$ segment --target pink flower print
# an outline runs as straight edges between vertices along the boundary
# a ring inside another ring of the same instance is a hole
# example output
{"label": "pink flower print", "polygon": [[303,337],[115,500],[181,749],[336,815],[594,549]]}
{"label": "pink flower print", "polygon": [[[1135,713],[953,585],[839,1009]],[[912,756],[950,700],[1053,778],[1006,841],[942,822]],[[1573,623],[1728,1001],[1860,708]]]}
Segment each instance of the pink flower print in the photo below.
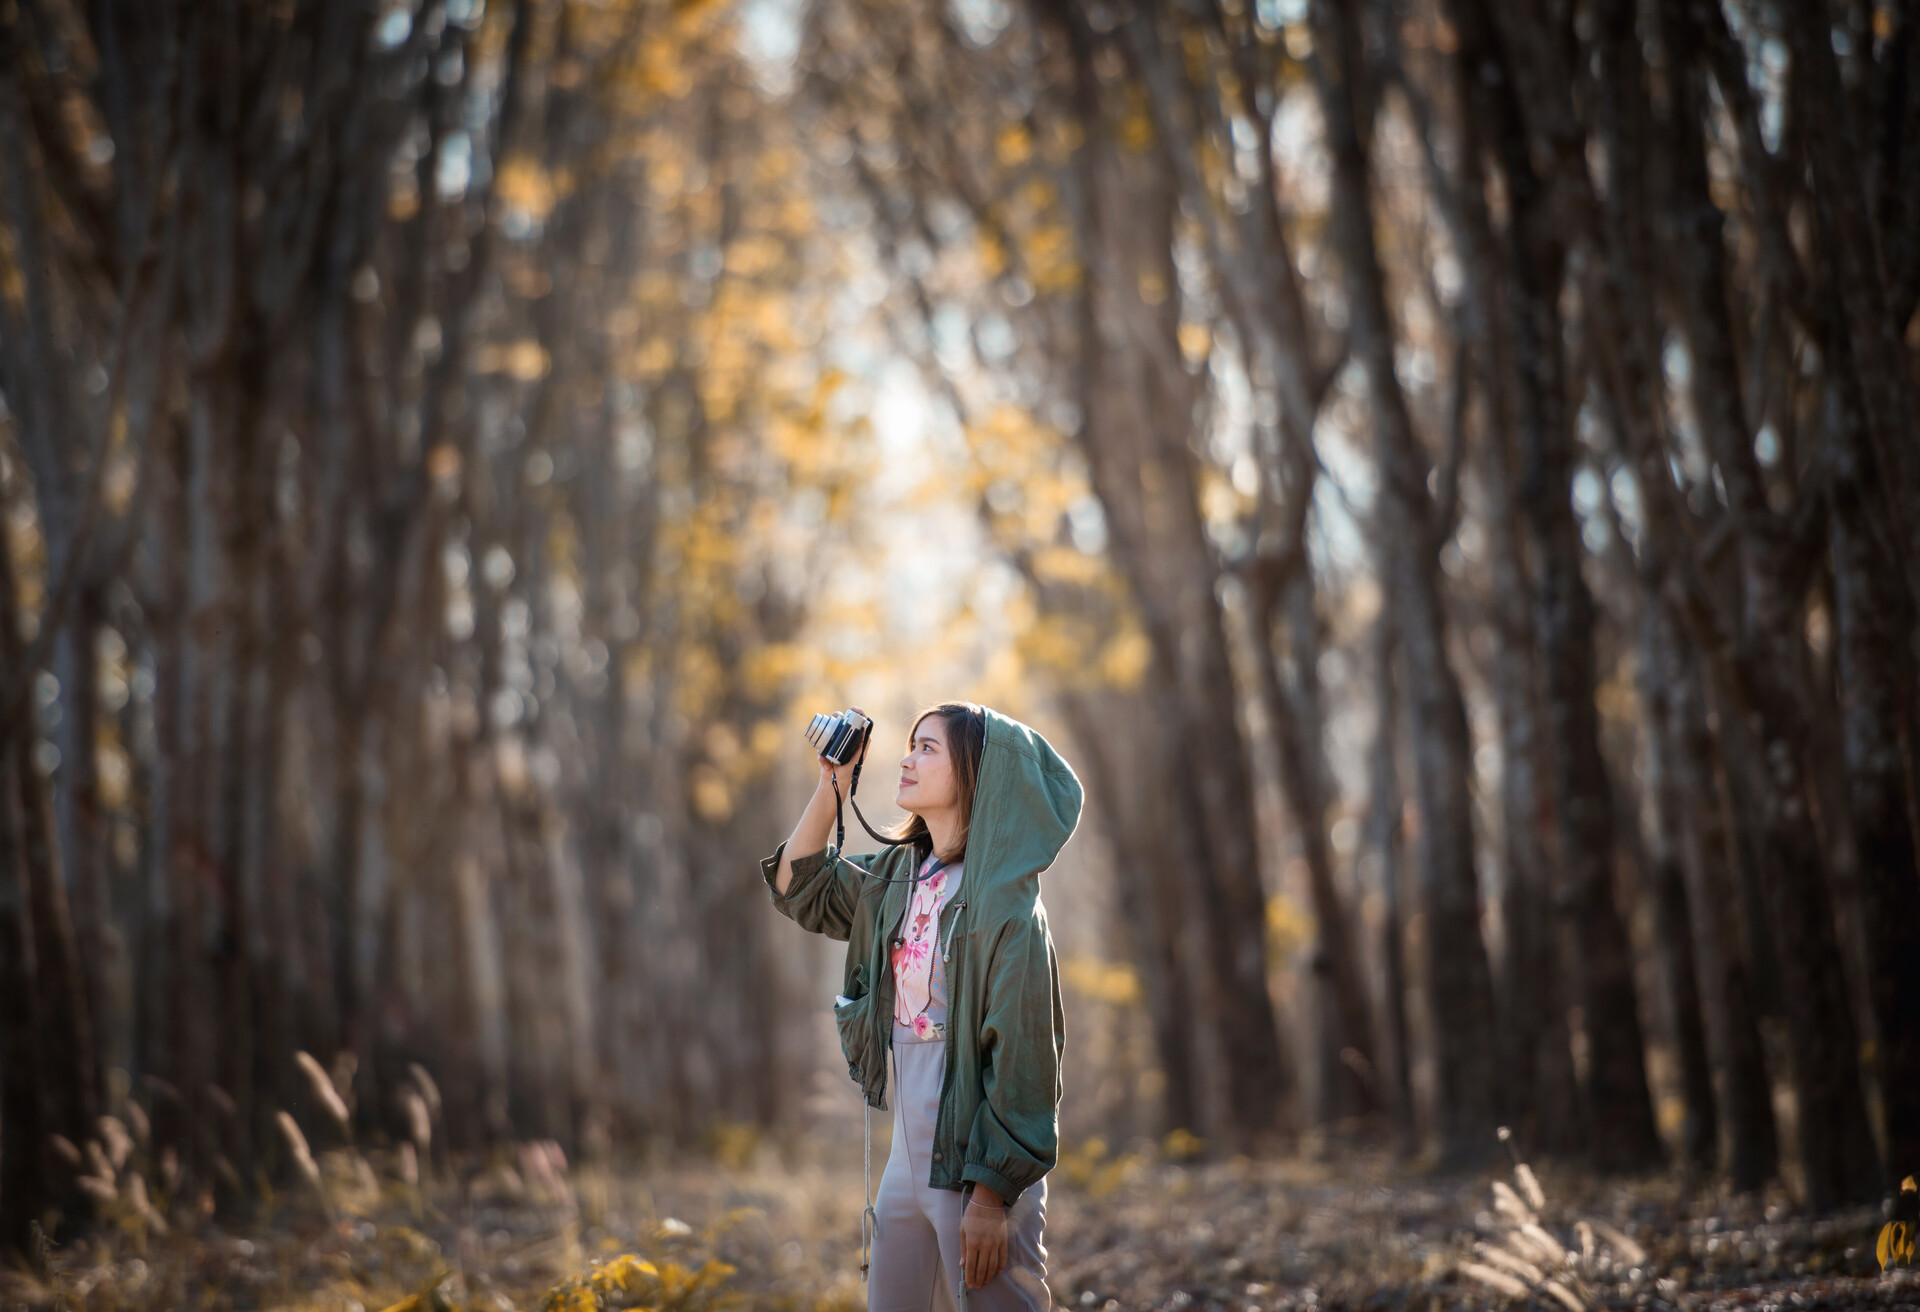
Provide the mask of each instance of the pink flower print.
{"label": "pink flower print", "polygon": [[943,893],[947,878],[943,871],[934,875],[928,882],[931,893],[936,900]]}
{"label": "pink flower print", "polygon": [[924,1040],[930,1037],[932,1033],[932,1025],[925,1013],[915,1017],[912,1023],[912,1029],[916,1038]]}

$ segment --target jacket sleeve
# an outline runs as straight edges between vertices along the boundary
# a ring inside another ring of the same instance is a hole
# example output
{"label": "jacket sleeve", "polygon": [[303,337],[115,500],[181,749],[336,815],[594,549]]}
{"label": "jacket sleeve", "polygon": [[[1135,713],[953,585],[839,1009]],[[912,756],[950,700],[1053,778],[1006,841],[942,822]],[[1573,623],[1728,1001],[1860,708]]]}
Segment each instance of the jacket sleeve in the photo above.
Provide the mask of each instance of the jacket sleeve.
{"label": "jacket sleeve", "polygon": [[851,857],[841,856],[832,849],[792,859],[792,878],[784,896],[777,888],[778,871],[786,843],[782,843],[760,866],[776,910],[807,930],[840,941],[848,941],[860,892],[861,879],[872,864],[875,854],[862,854]]}
{"label": "jacket sleeve", "polygon": [[1038,915],[1009,927],[997,946],[989,972],[981,1033],[983,1096],[971,1126],[961,1179],[993,1188],[1009,1204],[1055,1166],[1058,1150],[1058,1108],[1062,1091],[1060,1074],[1064,1023],[1053,948],[1042,917]]}

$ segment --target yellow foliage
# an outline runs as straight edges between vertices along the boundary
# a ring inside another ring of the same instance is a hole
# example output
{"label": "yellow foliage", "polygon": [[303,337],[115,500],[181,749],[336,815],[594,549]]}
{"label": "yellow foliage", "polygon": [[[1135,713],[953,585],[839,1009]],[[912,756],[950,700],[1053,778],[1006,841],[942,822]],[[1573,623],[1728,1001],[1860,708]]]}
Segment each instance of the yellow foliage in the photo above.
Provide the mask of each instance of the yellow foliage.
{"label": "yellow foliage", "polygon": [[1100,676],[1110,687],[1125,691],[1138,687],[1152,660],[1151,646],[1144,634],[1137,629],[1129,629],[1112,637],[1103,649],[1099,661]]}
{"label": "yellow foliage", "polygon": [[1087,954],[1067,958],[1061,967],[1062,979],[1072,992],[1089,999],[1117,1006],[1128,1007],[1139,1004],[1142,994],[1138,976],[1131,966],[1125,963],[1105,961]]}
{"label": "yellow foliage", "polygon": [[628,72],[631,83],[640,90],[675,100],[682,98],[693,88],[692,73],[671,33],[656,28],[641,39]]}
{"label": "yellow foliage", "polygon": [[1920,1218],[1920,1192],[1912,1175],[1902,1179],[1900,1190],[1894,1201],[1893,1216],[1881,1229],[1876,1241],[1876,1255],[1883,1272],[1895,1265],[1913,1266],[1916,1256],[1915,1234]]}
{"label": "yellow foliage", "polygon": [[1078,617],[1065,615],[1041,616],[1019,636],[1018,643],[1022,657],[1030,667],[1068,674],[1083,667],[1094,639],[1087,622]]}
{"label": "yellow foliage", "polygon": [[576,525],[571,516],[563,511],[557,510],[550,513],[546,545],[550,566],[558,575],[575,580],[578,575],[578,553],[579,543]]}
{"label": "yellow foliage", "polygon": [[1161,1144],[1161,1153],[1167,1160],[1175,1162],[1191,1161],[1203,1155],[1206,1150],[1206,1140],[1182,1126],[1168,1132]]}
{"label": "yellow foliage", "polygon": [[1250,513],[1253,508],[1253,499],[1237,490],[1226,476],[1216,467],[1209,465],[1200,469],[1199,494],[1203,516],[1213,524],[1230,524]]}
{"label": "yellow foliage", "polygon": [[1144,153],[1152,146],[1154,139],[1154,130],[1143,90],[1136,86],[1129,86],[1127,98],[1127,108],[1116,130],[1116,135],[1121,145],[1130,152]]}
{"label": "yellow foliage", "polygon": [[713,652],[702,644],[689,644],[679,652],[675,667],[678,678],[675,700],[676,708],[691,721],[704,718],[708,709],[718,698],[724,687],[724,672]]}
{"label": "yellow foliage", "polygon": [[797,644],[777,643],[759,647],[748,653],[743,660],[742,681],[749,694],[759,698],[772,698],[784,691],[801,673],[807,657],[807,649]]}
{"label": "yellow foliage", "polygon": [[1197,367],[1205,362],[1211,350],[1211,331],[1207,325],[1193,322],[1183,322],[1178,329],[1178,340],[1183,357],[1190,366]]}
{"label": "yellow foliage", "polygon": [[998,277],[1007,268],[1007,259],[1004,246],[996,236],[988,232],[982,232],[978,237],[976,254],[984,276],[990,279]]}
{"label": "yellow foliage", "polygon": [[630,366],[635,373],[643,377],[656,377],[665,373],[674,365],[677,354],[676,343],[665,338],[654,338],[645,342],[634,351],[630,358]]}
{"label": "yellow foliage", "polygon": [[1279,969],[1285,966],[1296,952],[1312,941],[1316,932],[1314,918],[1294,899],[1281,892],[1269,898],[1267,904],[1267,943],[1270,969]]}
{"label": "yellow foliage", "polygon": [[760,1129],[746,1122],[720,1122],[710,1128],[709,1135],[715,1156],[721,1165],[730,1170],[739,1171],[746,1167],[761,1139]]}
{"label": "yellow foliage", "polygon": [[755,722],[750,739],[750,749],[754,757],[762,761],[771,760],[787,744],[787,730],[778,722],[769,718]]}
{"label": "yellow foliage", "polygon": [[1912,1227],[1904,1222],[1891,1220],[1882,1229],[1876,1241],[1876,1255],[1883,1272],[1895,1265],[1912,1265],[1915,1253],[1915,1245]]}
{"label": "yellow foliage", "polygon": [[1077,287],[1082,274],[1081,266],[1076,258],[1072,230],[1064,223],[1050,222],[1036,227],[1026,238],[1025,247],[1030,275],[1037,290],[1045,294],[1061,294]]}
{"label": "yellow foliage", "polygon": [[1101,559],[1070,547],[1050,546],[1035,553],[1032,564],[1035,574],[1045,581],[1091,586],[1107,578],[1107,567]]}
{"label": "yellow foliage", "polygon": [[553,176],[535,159],[524,152],[517,152],[501,163],[495,183],[496,194],[507,207],[520,211],[535,221],[543,220],[551,211],[557,199],[557,190]]}
{"label": "yellow foliage", "polygon": [[1026,162],[1032,155],[1032,138],[1025,126],[1018,123],[1008,123],[1001,127],[995,139],[995,153],[1001,164],[1013,168]]}
{"label": "yellow foliage", "polygon": [[1044,149],[1049,163],[1056,164],[1064,163],[1084,143],[1084,130],[1078,122],[1071,119],[1061,118],[1050,123]]}
{"label": "yellow foliage", "polygon": [[1595,688],[1595,705],[1603,721],[1616,724],[1632,723],[1638,719],[1639,705],[1633,654],[1628,651],[1616,665],[1611,674]]}
{"label": "yellow foliage", "polygon": [[545,1312],[608,1312],[613,1309],[650,1309],[654,1312],[705,1312],[733,1301],[720,1291],[736,1269],[725,1263],[710,1260],[695,1270],[670,1261],[655,1263],[627,1253],[607,1263],[594,1265],[587,1273],[556,1285],[549,1291],[543,1306]]}
{"label": "yellow foliage", "polygon": [[385,1308],[382,1312],[453,1312],[453,1303],[446,1293],[444,1285],[449,1273],[444,1271],[435,1276],[430,1285]]}
{"label": "yellow foliage", "polygon": [[1104,1138],[1095,1135],[1074,1148],[1063,1148],[1059,1156],[1058,1171],[1063,1182],[1072,1187],[1083,1190],[1095,1199],[1106,1197],[1122,1187],[1142,1163],[1142,1158],[1137,1154],[1110,1155],[1109,1148]]}
{"label": "yellow foliage", "polygon": [[1020,196],[1023,206],[1037,219],[1045,215],[1054,208],[1059,199],[1057,190],[1052,182],[1045,178],[1034,178],[1021,188]]}
{"label": "yellow foliage", "polygon": [[710,765],[700,764],[690,772],[689,785],[690,798],[694,809],[701,819],[710,823],[719,823],[731,817],[734,807],[731,790],[723,776]]}
{"label": "yellow foliage", "polygon": [[505,344],[483,346],[475,353],[475,368],[482,373],[504,373],[518,381],[531,382],[545,376],[550,366],[548,354],[537,341],[529,338]]}

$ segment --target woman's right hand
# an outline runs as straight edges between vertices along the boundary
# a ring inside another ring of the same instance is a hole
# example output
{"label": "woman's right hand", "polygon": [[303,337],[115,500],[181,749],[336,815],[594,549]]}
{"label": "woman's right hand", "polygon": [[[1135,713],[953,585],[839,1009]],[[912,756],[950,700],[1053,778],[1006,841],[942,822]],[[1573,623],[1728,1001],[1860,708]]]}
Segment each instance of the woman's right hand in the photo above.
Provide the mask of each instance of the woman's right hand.
{"label": "woman's right hand", "polygon": [[[862,743],[855,755],[843,766],[837,766],[830,762],[823,756],[818,757],[820,786],[833,788],[835,772],[840,769],[851,770],[860,765],[864,757],[864,753],[871,740],[870,732],[867,741]],[[853,705],[850,709],[864,716],[866,714],[862,708]]]}
{"label": "woman's right hand", "polygon": [[818,756],[819,774],[817,787],[784,848],[775,879],[775,890],[783,896],[788,893],[792,879],[792,858],[824,851],[832,835],[840,798],[846,795],[851,785],[850,775],[839,780],[835,777],[838,772],[858,764],[864,753],[864,743],[860,752],[843,767],[836,766]]}

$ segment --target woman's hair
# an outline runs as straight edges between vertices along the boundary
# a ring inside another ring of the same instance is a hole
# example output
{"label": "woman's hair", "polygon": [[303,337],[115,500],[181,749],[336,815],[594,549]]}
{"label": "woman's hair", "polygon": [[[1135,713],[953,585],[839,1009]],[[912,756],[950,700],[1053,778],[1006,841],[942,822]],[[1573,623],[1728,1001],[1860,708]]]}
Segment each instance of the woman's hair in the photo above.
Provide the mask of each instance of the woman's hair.
{"label": "woman's hair", "polygon": [[[945,862],[952,863],[964,859],[986,734],[986,716],[981,706],[962,702],[943,702],[921,711],[913,720],[914,731],[928,717],[937,715],[942,719],[957,791],[960,822],[949,851],[936,854]],[[922,861],[932,852],[932,837],[922,817],[913,813],[889,837],[911,842]]]}

